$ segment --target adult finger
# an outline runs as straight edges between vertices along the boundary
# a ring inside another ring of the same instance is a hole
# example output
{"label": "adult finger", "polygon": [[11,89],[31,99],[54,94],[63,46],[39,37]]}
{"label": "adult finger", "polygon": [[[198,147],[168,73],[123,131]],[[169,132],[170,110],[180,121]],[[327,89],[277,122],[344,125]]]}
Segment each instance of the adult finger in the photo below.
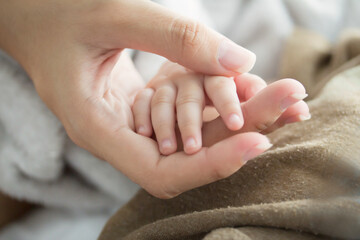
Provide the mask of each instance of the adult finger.
{"label": "adult finger", "polygon": [[[240,168],[249,160],[257,156],[272,146],[264,135],[257,133],[246,133],[237,135],[219,142],[209,148],[204,147],[198,152],[192,155],[188,155],[183,152],[178,152],[167,156],[163,156],[158,152],[156,144],[153,140],[136,134],[127,128],[119,132],[106,146],[103,142],[106,154],[112,154],[106,158],[111,159],[110,163],[122,171],[134,181],[140,185],[151,194],[160,198],[170,198],[193,188],[198,187],[229,176],[234,173]],[[122,139],[128,139],[122,144],[115,144]],[[142,146],[134,151],[128,151],[136,146]],[[131,159],[131,161],[125,161],[121,159]]]}
{"label": "adult finger", "polygon": [[299,101],[288,108],[281,115],[272,125],[260,133],[265,134],[267,134],[274,131],[279,128],[280,128],[286,124],[294,123],[296,122],[305,121],[311,119],[311,115],[309,112],[309,108],[307,104],[303,101]]}
{"label": "adult finger", "polygon": [[266,88],[248,101],[242,106],[242,110],[246,121],[243,127],[245,131],[257,131],[261,132],[271,126],[281,115],[287,108],[296,103],[304,99],[307,95],[305,89],[301,83],[293,79],[284,79],[275,82],[271,84]]}
{"label": "adult finger", "polygon": [[107,26],[109,33],[104,35],[111,48],[131,48],[156,53],[195,71],[210,74],[232,76],[241,73],[248,72],[254,65],[256,58],[255,54],[244,48],[237,45],[223,36],[200,23],[182,16],[170,10],[150,1],[144,0],[137,0],[129,1],[124,0],[118,1],[118,5],[112,8],[110,12],[114,14],[110,27]]}
{"label": "adult finger", "polygon": [[[300,101],[307,96],[303,85],[297,81],[292,79],[283,79],[285,80],[280,80],[269,85],[249,100],[241,105],[244,118],[244,126],[238,131],[229,131],[223,123],[221,117],[211,122],[204,124],[202,131],[204,132],[203,139],[203,145],[208,146],[220,140],[235,134],[246,132],[262,132],[273,125],[282,114],[286,113],[287,109],[292,105]],[[306,115],[306,106],[304,109],[302,104],[300,110],[296,107],[287,113]],[[290,117],[290,115],[283,115],[286,116]]]}

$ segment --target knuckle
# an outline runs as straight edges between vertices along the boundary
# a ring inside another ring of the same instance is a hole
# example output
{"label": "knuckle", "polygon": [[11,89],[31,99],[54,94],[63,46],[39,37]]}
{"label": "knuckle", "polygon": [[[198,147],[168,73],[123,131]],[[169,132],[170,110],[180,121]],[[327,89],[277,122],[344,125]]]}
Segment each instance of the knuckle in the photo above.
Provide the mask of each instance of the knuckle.
{"label": "knuckle", "polygon": [[204,103],[204,97],[202,96],[197,95],[189,93],[187,93],[185,94],[179,95],[179,96],[176,101],[176,105],[179,106],[183,106],[189,104],[194,104],[203,105]]}
{"label": "knuckle", "polygon": [[154,92],[153,90],[143,89],[136,95],[133,105],[131,107],[135,115],[139,115],[143,114],[143,111],[145,107],[148,107],[152,98]]}
{"label": "knuckle", "polygon": [[195,21],[187,20],[183,21],[185,20],[176,19],[173,23],[171,28],[174,39],[180,39],[181,48],[184,54],[188,53],[188,51],[194,52],[195,53],[201,47],[203,43],[203,39],[204,27],[203,25]]}
{"label": "knuckle", "polygon": [[[219,161],[211,161],[209,162],[211,166],[210,171],[210,178],[214,181],[222,179],[228,177],[230,174],[224,169]],[[210,159],[210,157],[208,151],[205,151],[205,157],[206,159]]]}
{"label": "knuckle", "polygon": [[208,88],[212,90],[213,91],[219,92],[220,91],[226,90],[227,91],[230,87],[230,89],[235,91],[236,90],[236,86],[234,81],[230,78],[221,77],[221,78],[214,79],[208,83]]}
{"label": "knuckle", "polygon": [[168,86],[164,86],[164,87],[159,88],[155,93],[152,99],[151,105],[153,106],[161,104],[172,104],[174,101],[174,90],[173,88]]}
{"label": "knuckle", "polygon": [[148,88],[140,90],[136,96],[135,101],[144,100],[152,97],[154,93],[154,90],[150,88]]}
{"label": "knuckle", "polygon": [[133,111],[135,126],[147,125],[147,122],[150,116],[145,113],[138,111],[140,112],[137,112]]}
{"label": "knuckle", "polygon": [[272,124],[273,123],[268,121],[266,122],[258,122],[254,123],[254,127],[256,131],[261,132],[265,130],[271,126]]}
{"label": "knuckle", "polygon": [[144,188],[147,192],[155,197],[162,199],[170,199],[182,193],[169,186],[171,186],[168,182],[166,176],[162,176],[163,174],[156,172],[158,173],[153,174],[152,180],[148,182]]}
{"label": "knuckle", "polygon": [[155,130],[157,135],[166,136],[170,136],[171,134],[171,130],[173,129],[173,125],[170,121],[162,120],[157,120],[156,123],[153,123],[153,126]]}
{"label": "knuckle", "polygon": [[196,129],[199,128],[197,123],[191,119],[189,118],[190,119],[186,119],[180,122],[179,123],[179,127],[181,131],[182,132],[187,133],[191,133],[196,132]]}

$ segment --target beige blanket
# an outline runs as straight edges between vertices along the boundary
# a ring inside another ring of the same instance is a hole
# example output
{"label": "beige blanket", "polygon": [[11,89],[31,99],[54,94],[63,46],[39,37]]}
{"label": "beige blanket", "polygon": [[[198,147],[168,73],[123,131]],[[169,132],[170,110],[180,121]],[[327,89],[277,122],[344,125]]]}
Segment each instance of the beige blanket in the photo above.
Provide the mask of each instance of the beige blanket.
{"label": "beige blanket", "polygon": [[170,200],[157,199],[142,190],[126,205],[122,208],[109,220],[98,239],[102,240],[129,239],[192,239],[219,240],[234,239],[238,240],[281,239],[360,239],[360,64],[360,33],[353,31],[348,31],[334,48],[318,35],[301,30],[296,32],[290,40],[285,50],[281,73],[282,77],[292,77],[301,81],[306,87],[312,100],[308,102],[312,116],[311,120],[286,126],[269,135],[274,145],[272,149],[251,161],[229,178],[192,190]]}

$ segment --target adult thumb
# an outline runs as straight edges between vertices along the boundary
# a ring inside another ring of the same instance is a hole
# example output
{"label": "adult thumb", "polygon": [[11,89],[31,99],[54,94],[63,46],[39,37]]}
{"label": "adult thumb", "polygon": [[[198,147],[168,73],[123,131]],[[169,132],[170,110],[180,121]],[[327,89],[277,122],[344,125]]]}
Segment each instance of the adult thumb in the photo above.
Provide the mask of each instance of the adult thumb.
{"label": "adult thumb", "polygon": [[244,48],[234,43],[225,37],[200,23],[184,17],[165,8],[155,3],[144,0],[133,0],[131,1],[122,1],[122,14],[117,21],[115,39],[117,47],[126,48],[131,48],[154,53],[166,57],[171,61],[176,62],[192,70],[208,74],[231,76],[250,71],[254,64],[256,59],[255,54]]}

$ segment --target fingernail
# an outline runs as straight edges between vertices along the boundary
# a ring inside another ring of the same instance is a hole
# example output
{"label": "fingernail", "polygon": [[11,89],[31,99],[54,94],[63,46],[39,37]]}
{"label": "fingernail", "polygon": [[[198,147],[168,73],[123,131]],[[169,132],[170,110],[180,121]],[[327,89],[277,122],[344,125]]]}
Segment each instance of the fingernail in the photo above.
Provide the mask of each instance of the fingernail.
{"label": "fingernail", "polygon": [[305,121],[311,119],[311,114],[306,115],[308,116],[300,115],[299,114],[299,118],[301,121]]}
{"label": "fingernail", "polygon": [[137,132],[141,134],[145,134],[146,130],[144,126],[141,126],[139,127]]}
{"label": "fingernail", "polygon": [[185,143],[185,147],[190,150],[196,148],[197,145],[195,139],[192,137],[191,137],[187,139]]}
{"label": "fingernail", "polygon": [[308,94],[296,93],[294,93],[290,95],[283,99],[280,105],[280,107],[281,111],[285,111],[288,107],[297,102],[301,100],[302,100],[308,96]]}
{"label": "fingernail", "polygon": [[245,154],[243,158],[244,164],[251,159],[257,156],[263,152],[269,149],[273,146],[270,142],[266,142],[268,143],[261,143],[257,145],[252,148]]}
{"label": "fingernail", "polygon": [[161,146],[163,151],[170,149],[171,149],[172,145],[171,141],[168,139],[166,139],[162,141]]}
{"label": "fingernail", "polygon": [[237,130],[242,127],[243,123],[243,121],[238,114],[231,114],[229,117],[228,123],[229,121],[229,127],[233,130]]}
{"label": "fingernail", "polygon": [[305,121],[311,119],[311,114],[310,114],[306,116],[304,115],[298,115],[290,117],[289,118],[285,120],[285,124],[293,123],[301,121]]}
{"label": "fingernail", "polygon": [[255,63],[256,59],[256,55],[252,52],[242,47],[237,45],[231,41],[227,39],[223,39],[219,46],[218,53],[218,60],[222,66],[228,70],[237,72],[238,73],[242,73],[249,72],[253,67]]}

